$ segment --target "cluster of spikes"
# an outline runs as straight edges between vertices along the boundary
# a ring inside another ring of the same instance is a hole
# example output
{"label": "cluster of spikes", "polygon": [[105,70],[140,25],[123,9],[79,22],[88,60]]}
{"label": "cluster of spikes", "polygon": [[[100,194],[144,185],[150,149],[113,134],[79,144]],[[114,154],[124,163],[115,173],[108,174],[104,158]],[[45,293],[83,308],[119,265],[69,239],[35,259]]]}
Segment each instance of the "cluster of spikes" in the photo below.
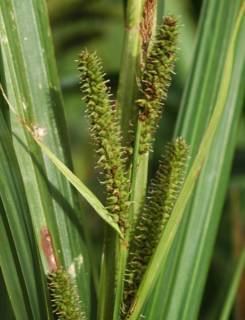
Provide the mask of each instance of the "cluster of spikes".
{"label": "cluster of spikes", "polygon": [[[128,227],[131,235],[129,246],[129,251],[124,286],[124,294],[122,307],[121,318],[126,319],[145,271],[168,221],[183,184],[188,160],[188,147],[182,138],[178,138],[174,141],[166,145],[165,150],[154,178],[149,185],[147,196],[140,211],[134,230],[127,224],[129,211],[130,181],[130,166],[126,165],[131,162],[122,144],[121,121],[117,103],[112,101],[110,90],[107,84],[100,60],[95,53],[90,53],[85,49],[80,55],[79,64],[81,90],[86,106],[86,111],[89,122],[91,136],[94,142],[98,158],[97,164],[103,175],[107,198],[107,207],[110,215],[120,228],[124,235]],[[139,95],[135,102],[137,117],[141,128],[140,132],[139,155],[151,151],[156,129],[159,123],[162,112],[164,102],[167,96],[167,91],[170,84],[176,58],[176,47],[178,28],[176,19],[172,16],[167,16],[163,20],[155,36],[151,41],[151,45],[146,50],[139,81]],[[145,30],[146,37],[152,33]]]}
{"label": "cluster of spikes", "polygon": [[138,288],[144,273],[158,243],[161,235],[168,221],[183,184],[185,175],[188,156],[188,147],[183,138],[178,138],[165,146],[165,151],[159,163],[159,166],[154,177],[149,186],[146,199],[140,214],[130,243],[129,252],[125,282],[123,313],[126,314],[129,310],[133,299]]}
{"label": "cluster of spikes", "polygon": [[[128,174],[126,168],[126,161],[125,150],[122,145],[121,131],[120,126],[120,110],[118,110],[117,103],[111,99],[110,89],[107,84],[100,60],[95,53],[90,53],[86,50],[81,52],[79,59],[79,64],[81,91],[87,107],[86,110],[90,125],[90,132],[96,147],[98,158],[97,166],[103,171],[104,178],[104,182],[106,189],[108,210],[115,222],[118,222],[120,228],[124,231],[127,223],[126,213],[128,208],[128,197],[129,191]],[[161,116],[163,103],[167,95],[167,90],[170,84],[172,74],[176,57],[177,25],[176,20],[173,16],[167,16],[163,20],[146,60],[139,84],[139,89],[140,97],[136,100],[136,104],[138,112],[138,118],[142,123],[140,137],[140,153],[146,153],[150,148]]]}
{"label": "cluster of spikes", "polygon": [[59,320],[86,320],[85,313],[81,311],[81,303],[77,291],[77,289],[70,275],[63,267],[60,267],[48,274],[48,282],[50,295],[52,303],[52,307],[54,315],[56,315]]}
{"label": "cluster of spikes", "polygon": [[104,177],[104,182],[106,189],[108,211],[114,220],[124,232],[126,226],[126,220],[125,216],[128,206],[128,180],[125,162],[125,151],[122,146],[121,140],[120,119],[120,113],[115,102],[111,101],[111,94],[103,72],[101,62],[94,52],[92,54],[85,50],[80,54],[79,65],[81,90],[83,95],[84,100],[87,106],[86,110],[90,125],[90,133],[95,144],[98,157],[97,166],[102,169]]}

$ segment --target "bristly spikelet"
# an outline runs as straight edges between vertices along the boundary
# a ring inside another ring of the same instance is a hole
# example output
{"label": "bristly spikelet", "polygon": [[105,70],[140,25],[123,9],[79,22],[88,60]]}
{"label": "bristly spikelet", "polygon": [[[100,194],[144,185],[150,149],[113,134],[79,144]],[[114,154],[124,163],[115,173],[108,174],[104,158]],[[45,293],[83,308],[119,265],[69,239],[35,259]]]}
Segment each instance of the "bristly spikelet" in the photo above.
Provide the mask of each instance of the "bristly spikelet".
{"label": "bristly spikelet", "polygon": [[81,309],[81,302],[80,302],[76,287],[69,273],[61,267],[56,270],[48,275],[48,281],[53,310],[54,315],[56,315],[59,320],[86,320],[85,314]]}
{"label": "bristly spikelet", "polygon": [[139,285],[151,257],[158,243],[162,233],[167,223],[183,184],[188,160],[189,149],[183,138],[177,138],[175,141],[166,145],[165,153],[160,161],[159,167],[154,178],[151,182],[148,190],[148,194],[140,216],[139,216],[135,231],[133,235],[129,250],[129,257],[125,282],[124,308],[126,312],[129,310],[130,305]]}
{"label": "bristly spikelet", "polygon": [[80,54],[79,65],[81,89],[87,108],[86,110],[90,125],[90,132],[96,146],[96,151],[98,155],[98,167],[103,170],[104,178],[104,182],[106,189],[108,210],[113,218],[119,225],[122,231],[124,231],[126,222],[125,215],[127,209],[128,197],[128,192],[127,188],[128,184],[125,166],[124,154],[121,142],[121,137],[119,113],[115,104],[110,99],[110,93],[105,81],[101,63],[95,53],[90,53],[86,50]]}
{"label": "bristly spikelet", "polygon": [[176,58],[177,26],[176,18],[172,16],[166,16],[163,20],[162,25],[160,26],[155,38],[151,49],[147,57],[144,67],[139,86],[140,96],[136,103],[138,110],[138,117],[142,124],[140,143],[140,153],[144,153],[150,150],[154,137],[155,132],[161,116],[163,103],[166,100],[168,87],[170,86],[171,76],[173,72]]}

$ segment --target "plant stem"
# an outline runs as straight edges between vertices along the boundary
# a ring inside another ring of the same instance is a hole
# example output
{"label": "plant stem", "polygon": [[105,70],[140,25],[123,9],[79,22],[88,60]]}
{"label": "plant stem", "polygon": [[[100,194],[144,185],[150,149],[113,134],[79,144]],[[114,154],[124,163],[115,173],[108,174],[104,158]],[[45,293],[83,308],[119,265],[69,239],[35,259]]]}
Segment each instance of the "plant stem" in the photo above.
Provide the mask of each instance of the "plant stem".
{"label": "plant stem", "polygon": [[140,121],[138,121],[135,143],[133,159],[131,174],[130,203],[128,218],[128,227],[125,236],[125,240],[120,239],[117,235],[119,241],[118,246],[118,256],[117,254],[118,261],[117,284],[115,302],[114,315],[113,319],[115,320],[119,319],[120,309],[122,303],[124,284],[124,279],[127,261],[128,253],[128,247],[129,245],[131,232],[134,228],[142,201],[145,195],[146,191],[147,178],[148,170],[148,166],[149,152],[139,155],[139,148],[141,125]]}
{"label": "plant stem", "polygon": [[115,285],[115,249],[116,233],[110,228],[107,224],[105,227],[104,246],[101,267],[100,279],[99,300],[98,313],[97,320],[111,319],[113,314],[114,299],[115,297],[114,293]]}
{"label": "plant stem", "polygon": [[[127,5],[126,14],[126,25],[123,54],[120,73],[118,93],[118,102],[120,106],[122,114],[122,129],[124,141],[128,145],[130,125],[135,117],[136,110],[134,110],[137,87],[136,79],[139,66],[140,46],[140,34],[139,29],[142,16],[142,11],[144,3],[144,0],[129,0]],[[113,319],[118,320],[120,316],[121,306],[123,296],[124,280],[128,251],[128,245],[132,219],[134,214],[135,205],[131,204],[129,208],[128,222],[128,226],[126,231],[125,240],[123,240],[117,237],[117,251],[116,258],[118,262],[117,265],[117,283]],[[136,165],[137,161],[135,161],[136,154],[134,150],[133,163],[131,173],[131,188],[135,189]],[[130,201],[134,202],[135,192],[131,190]]]}
{"label": "plant stem", "polygon": [[[135,105],[136,89],[136,80],[137,70],[139,70],[139,59],[141,47],[141,43],[139,26],[142,19],[143,7],[148,3],[144,1],[129,1],[127,11],[127,27],[125,38],[125,45],[119,84],[118,98],[122,111],[122,127],[126,144],[129,137],[130,122],[136,129],[132,162],[130,173],[130,206],[127,220],[128,224],[125,236],[125,241],[119,240],[118,249],[118,260],[117,287],[115,301],[114,316],[114,320],[118,319],[120,312],[120,307],[122,303],[124,284],[124,279],[128,254],[128,248],[130,241],[130,236],[137,220],[141,205],[145,196],[146,191],[148,171],[149,153],[148,151],[142,154],[140,152],[140,139],[142,127],[142,124],[140,120],[136,121],[137,110]],[[156,22],[156,9],[152,20]],[[155,26],[155,23],[152,24],[152,30]]]}
{"label": "plant stem", "polygon": [[124,280],[127,261],[128,253],[128,248],[130,240],[130,236],[135,224],[137,214],[138,214],[141,202],[145,194],[146,190],[147,177],[148,169],[148,157],[149,153],[145,153],[139,156],[139,148],[141,125],[140,121],[138,121],[134,150],[133,161],[131,173],[130,203],[128,218],[128,225],[125,236],[125,240],[119,239],[118,250],[118,263],[117,284],[115,302],[114,315],[113,319],[118,320],[120,313],[120,308],[122,304],[124,284]]}
{"label": "plant stem", "polygon": [[132,210],[130,211],[128,219],[129,219],[130,231],[132,230],[137,220],[137,217],[139,213],[140,207],[144,198],[146,192],[147,178],[148,174],[148,170],[149,152],[141,154],[139,152],[140,143],[141,129],[142,124],[140,120],[138,120],[136,133],[134,150],[133,157],[132,169],[131,174],[132,174],[131,179],[131,194],[130,198]]}
{"label": "plant stem", "polygon": [[142,11],[144,0],[129,0],[127,5],[126,14],[125,28],[124,45],[121,66],[119,81],[118,93],[117,97],[122,113],[122,128],[124,139],[124,141],[127,141],[130,124],[133,118],[134,108],[134,104],[137,88],[136,80],[137,74],[137,69],[139,64],[140,44],[140,37],[139,28],[142,15]]}

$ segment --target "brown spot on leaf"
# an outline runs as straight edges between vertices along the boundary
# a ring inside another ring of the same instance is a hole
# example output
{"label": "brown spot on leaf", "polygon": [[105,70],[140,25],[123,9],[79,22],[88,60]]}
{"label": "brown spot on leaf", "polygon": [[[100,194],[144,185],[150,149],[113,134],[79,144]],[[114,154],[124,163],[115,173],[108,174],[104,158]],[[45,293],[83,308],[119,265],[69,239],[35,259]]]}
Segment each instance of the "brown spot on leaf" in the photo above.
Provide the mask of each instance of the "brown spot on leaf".
{"label": "brown spot on leaf", "polygon": [[52,241],[52,238],[50,233],[47,227],[45,225],[41,230],[40,232],[41,236],[41,246],[47,262],[48,266],[49,272],[53,272],[57,271],[58,267],[57,259],[56,259]]}

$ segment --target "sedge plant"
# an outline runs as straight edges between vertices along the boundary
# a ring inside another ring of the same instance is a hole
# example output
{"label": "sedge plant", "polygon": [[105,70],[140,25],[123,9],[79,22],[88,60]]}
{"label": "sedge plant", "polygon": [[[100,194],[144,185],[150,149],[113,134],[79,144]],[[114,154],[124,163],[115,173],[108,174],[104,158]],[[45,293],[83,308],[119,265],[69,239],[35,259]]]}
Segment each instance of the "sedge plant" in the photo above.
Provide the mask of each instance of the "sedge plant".
{"label": "sedge plant", "polygon": [[[125,2],[125,41],[117,95],[113,96],[100,57],[87,49],[82,50],[78,58],[78,67],[81,94],[85,104],[87,121],[90,137],[96,156],[96,167],[105,195],[105,204],[101,202],[72,171],[70,152],[66,134],[61,95],[57,88],[58,78],[54,67],[55,63],[51,43],[43,39],[43,30],[48,27],[44,1],[30,4],[28,0],[23,0],[23,7],[31,5],[33,10],[29,20],[36,26],[32,32],[27,31],[26,24],[16,14],[19,0],[0,0],[1,58],[0,167],[0,208],[1,212],[0,233],[7,247],[0,253],[0,267],[4,285],[2,289],[6,298],[6,319],[43,319],[88,320],[96,316],[98,320],[180,319],[179,314],[172,311],[171,307],[175,300],[174,293],[177,287],[174,276],[178,269],[178,259],[182,242],[188,241],[187,236],[188,222],[192,220],[192,211],[188,213],[188,200],[196,201],[192,192],[203,167],[210,151],[217,132],[222,129],[223,116],[230,93],[229,88],[235,73],[241,81],[241,72],[236,63],[241,61],[240,55],[236,57],[235,48],[239,45],[244,6],[240,4],[230,4],[232,10],[226,55],[221,59],[225,69],[220,74],[213,94],[216,99],[211,113],[197,147],[187,134],[178,134],[162,148],[162,154],[153,177],[149,179],[148,168],[158,126],[164,110],[170,85],[175,71],[180,23],[174,15],[166,15],[157,23],[157,0],[138,1],[130,0]],[[103,245],[98,276],[93,264],[90,235],[86,232],[86,220],[76,200],[75,188],[104,221]],[[245,260],[242,254],[237,265],[234,278],[221,319],[225,319],[229,313]],[[38,43],[51,56],[51,62],[39,50],[33,58],[28,59],[28,51],[31,47],[22,43],[19,38],[20,34],[27,34],[24,38],[27,44],[38,39]],[[196,319],[200,301],[194,300],[192,310],[188,294],[183,309],[183,319]],[[234,110],[234,127],[239,115],[240,80],[233,88],[236,93],[231,105]],[[96,315],[91,313],[91,291],[96,292]],[[41,61],[36,85],[34,67],[37,61]],[[158,301],[166,291],[161,313]],[[42,102],[45,107],[41,113],[35,102]],[[205,10],[215,10],[209,0]],[[198,266],[194,260],[194,276]],[[177,306],[176,310],[181,310],[182,300]],[[159,282],[155,291],[157,279],[164,280]],[[47,102],[47,94],[52,104]],[[60,105],[62,112],[56,108]]]}

